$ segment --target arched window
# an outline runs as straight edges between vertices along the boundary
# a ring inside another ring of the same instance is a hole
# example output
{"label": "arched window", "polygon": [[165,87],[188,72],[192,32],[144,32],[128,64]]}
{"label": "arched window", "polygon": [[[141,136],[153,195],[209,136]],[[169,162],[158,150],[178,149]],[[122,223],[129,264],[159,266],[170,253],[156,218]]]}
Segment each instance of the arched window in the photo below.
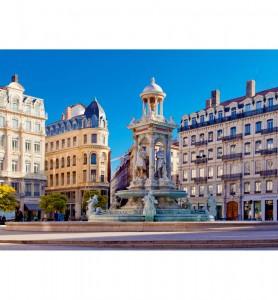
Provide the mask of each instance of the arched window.
{"label": "arched window", "polygon": [[35,104],[34,109],[35,115],[38,116],[40,115],[40,104]]}
{"label": "arched window", "polygon": [[64,156],[61,160],[61,167],[64,168],[65,164]]}
{"label": "arched window", "polygon": [[73,166],[76,166],[76,155],[73,155]]}
{"label": "arched window", "polygon": [[67,167],[70,167],[70,156],[68,156],[67,159]]}
{"label": "arched window", "polygon": [[51,158],[50,163],[50,169],[53,169],[53,160]]}
{"label": "arched window", "polygon": [[47,172],[48,168],[48,162],[49,161],[45,160],[45,169]]}
{"label": "arched window", "polygon": [[17,99],[13,99],[12,104],[12,108],[14,111],[18,111],[19,109],[19,100]]}
{"label": "arched window", "polygon": [[56,168],[59,168],[59,159],[57,157],[56,162]]}
{"label": "arched window", "polygon": [[93,115],[92,118],[92,127],[94,128],[98,127],[98,119],[96,115]]}
{"label": "arched window", "polygon": [[83,156],[83,161],[84,165],[87,164],[87,155],[85,152]]}
{"label": "arched window", "polygon": [[94,164],[94,166],[97,162],[97,158],[95,153],[92,153],[91,156],[91,164]]}

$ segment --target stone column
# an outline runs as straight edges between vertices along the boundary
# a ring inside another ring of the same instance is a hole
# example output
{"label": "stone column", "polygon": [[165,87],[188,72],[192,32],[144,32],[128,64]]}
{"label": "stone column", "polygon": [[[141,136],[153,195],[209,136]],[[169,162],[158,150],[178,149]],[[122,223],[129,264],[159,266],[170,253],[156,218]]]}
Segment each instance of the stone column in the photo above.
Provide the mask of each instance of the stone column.
{"label": "stone column", "polygon": [[151,138],[149,148],[149,179],[151,184],[154,178],[155,168],[155,160],[154,143],[154,138],[152,135]]}
{"label": "stone column", "polygon": [[163,99],[160,103],[160,115],[163,116]]}

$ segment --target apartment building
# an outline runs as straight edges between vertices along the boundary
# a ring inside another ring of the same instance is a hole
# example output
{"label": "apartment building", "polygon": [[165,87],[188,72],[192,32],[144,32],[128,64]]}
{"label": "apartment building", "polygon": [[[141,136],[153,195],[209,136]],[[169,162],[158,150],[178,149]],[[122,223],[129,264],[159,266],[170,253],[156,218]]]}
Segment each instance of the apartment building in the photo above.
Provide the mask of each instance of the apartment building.
{"label": "apartment building", "polygon": [[44,107],[44,100],[37,97],[26,95],[24,87],[19,82],[18,75],[13,75],[10,83],[6,86],[0,87],[0,179],[1,183],[9,184],[16,190],[17,198],[20,203],[20,208],[24,213],[27,220],[40,219],[39,198],[43,194],[46,183],[46,178],[44,174],[45,140],[45,121],[47,118]]}
{"label": "apartment building", "polygon": [[278,87],[256,92],[254,80],[247,81],[245,95],[221,103],[219,90],[212,91],[210,99],[206,100],[205,109],[183,116],[179,130],[180,144],[180,184],[188,193],[193,206],[201,208],[206,206],[209,194],[213,194],[217,202],[217,218],[231,220],[256,220],[277,221],[278,179],[277,145],[278,127]]}
{"label": "apartment building", "polygon": [[108,145],[108,138],[109,134],[107,121],[105,113],[99,102],[95,99],[87,107],[82,104],[78,104],[67,107],[60,120],[48,125],[46,129],[46,153],[45,168],[47,176],[47,183],[46,193],[55,192],[64,193],[68,198],[67,212],[71,219],[80,219],[83,194],[85,190],[98,190],[103,195],[109,196],[110,168],[110,149]]}

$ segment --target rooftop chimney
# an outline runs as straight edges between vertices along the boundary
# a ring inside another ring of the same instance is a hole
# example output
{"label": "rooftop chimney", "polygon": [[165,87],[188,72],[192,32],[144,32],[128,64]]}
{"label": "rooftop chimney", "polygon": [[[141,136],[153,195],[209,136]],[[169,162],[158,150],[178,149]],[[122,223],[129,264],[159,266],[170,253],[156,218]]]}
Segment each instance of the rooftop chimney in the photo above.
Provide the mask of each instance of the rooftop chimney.
{"label": "rooftop chimney", "polygon": [[65,119],[68,120],[71,118],[72,114],[72,109],[70,106],[66,108],[66,110]]}
{"label": "rooftop chimney", "polygon": [[206,109],[213,107],[212,106],[212,99],[207,99],[206,102]]}
{"label": "rooftop chimney", "polygon": [[248,80],[246,84],[246,96],[249,97],[254,97],[256,93],[255,88],[255,80]]}
{"label": "rooftop chimney", "polygon": [[12,82],[18,82],[18,74],[16,74],[12,75],[12,79],[11,77]]}
{"label": "rooftop chimney", "polygon": [[220,105],[220,90],[213,90],[211,93],[211,105],[214,107]]}

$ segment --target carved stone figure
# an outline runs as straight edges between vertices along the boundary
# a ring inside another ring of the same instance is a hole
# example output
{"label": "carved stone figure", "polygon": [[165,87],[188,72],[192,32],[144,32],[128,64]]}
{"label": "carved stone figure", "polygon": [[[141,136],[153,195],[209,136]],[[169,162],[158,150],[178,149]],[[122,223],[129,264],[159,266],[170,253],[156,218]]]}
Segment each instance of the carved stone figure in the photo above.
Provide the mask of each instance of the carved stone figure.
{"label": "carved stone figure", "polygon": [[192,207],[192,205],[188,197],[184,198],[183,197],[180,201],[181,205],[181,207],[187,209],[191,209]]}
{"label": "carved stone figure", "polygon": [[216,210],[216,201],[212,194],[210,194],[208,198],[208,207],[209,215],[215,218],[217,213]]}
{"label": "carved stone figure", "polygon": [[164,152],[161,147],[160,147],[156,154],[156,176],[159,178],[167,179],[166,165]]}
{"label": "carved stone figure", "polygon": [[146,177],[146,172],[147,166],[146,168],[147,163],[146,162],[147,158],[147,154],[144,148],[140,146],[138,148],[135,165],[136,170],[136,174],[137,178],[138,178],[142,179]]}
{"label": "carved stone figure", "polygon": [[87,212],[86,212],[88,219],[90,215],[94,214],[96,210],[95,205],[99,204],[98,203],[98,197],[99,196],[95,195],[89,199],[88,201],[88,205]]}
{"label": "carved stone figure", "polygon": [[143,214],[145,217],[145,221],[154,221],[154,217],[156,213],[156,209],[155,204],[159,203],[158,202],[153,195],[151,191],[149,191],[147,195],[144,196],[143,201],[144,203]]}

